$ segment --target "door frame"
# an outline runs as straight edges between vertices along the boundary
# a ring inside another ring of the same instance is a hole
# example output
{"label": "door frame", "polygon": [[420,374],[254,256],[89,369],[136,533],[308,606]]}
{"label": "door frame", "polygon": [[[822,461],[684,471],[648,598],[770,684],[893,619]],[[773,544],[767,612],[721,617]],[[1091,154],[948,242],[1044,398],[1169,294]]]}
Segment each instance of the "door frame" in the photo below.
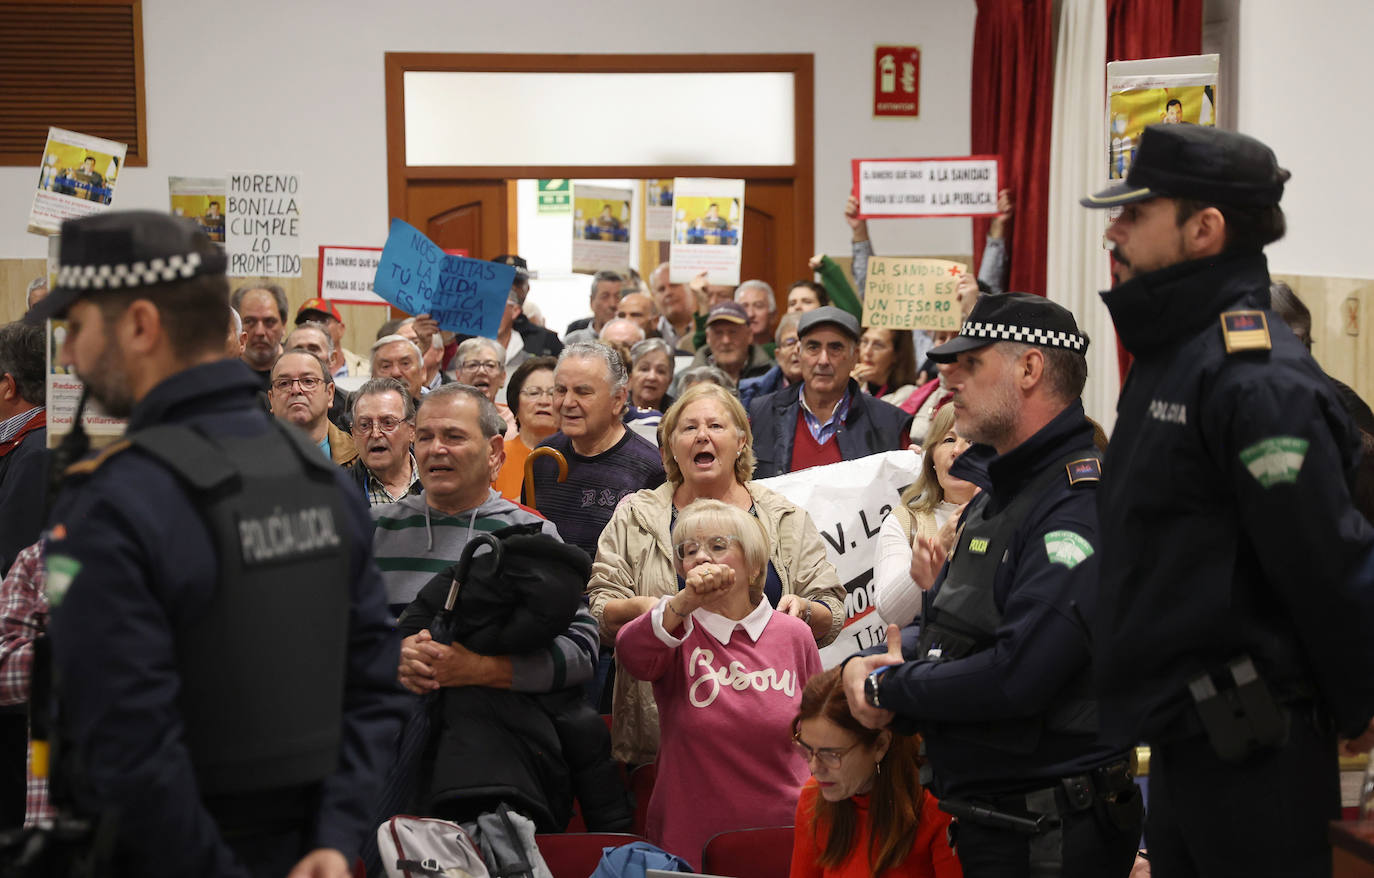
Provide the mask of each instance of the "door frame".
{"label": "door frame", "polygon": [[[792,224],[796,253],[814,253],[814,55],[809,54],[566,54],[434,53],[386,52],[385,75],[388,206],[390,217],[406,217],[407,185],[418,181],[550,178],[635,178],[708,177],[790,180],[794,189],[796,221]],[[406,166],[404,74],[409,71],[442,72],[624,73],[784,72],[794,75],[794,164],[785,165],[481,166]],[[513,214],[507,221],[512,247],[515,241]]]}

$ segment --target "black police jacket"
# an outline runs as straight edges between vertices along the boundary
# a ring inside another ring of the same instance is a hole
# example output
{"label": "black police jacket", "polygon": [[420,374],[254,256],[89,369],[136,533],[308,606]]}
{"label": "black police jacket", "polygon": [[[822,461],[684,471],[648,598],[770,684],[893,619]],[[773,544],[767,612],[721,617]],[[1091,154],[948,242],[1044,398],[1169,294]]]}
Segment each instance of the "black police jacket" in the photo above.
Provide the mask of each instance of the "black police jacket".
{"label": "black police jacket", "polygon": [[[762,479],[792,471],[792,457],[803,382],[798,382],[768,395],[755,398],[748,408],[754,438],[753,448],[757,462],[754,477]],[[900,448],[911,427],[912,416],[897,407],[862,393],[856,381],[851,378],[848,383],[851,400],[846,419],[833,440],[838,443],[842,460],[851,460]]]}
{"label": "black police jacket", "polygon": [[[221,572],[214,540],[189,491],[167,467],[142,449],[121,443],[74,467],[53,514],[47,550],[48,587],[54,608],[50,629],[58,679],[61,763],[82,811],[116,819],[115,874],[247,876],[220,831],[226,816],[242,828],[301,828],[307,847],[334,847],[350,855],[368,831],[370,800],[380,786],[382,765],[403,718],[405,697],[395,681],[400,649],[384,604],[384,587],[371,557],[370,520],[343,472],[333,473],[339,493],[347,493],[338,527],[351,607],[341,698],[343,722],[334,772],[307,790],[268,790],[233,797],[240,809],[217,801],[213,815],[199,788],[181,711],[186,689],[208,684],[183,676],[183,633],[202,621],[212,605]],[[239,361],[221,361],[189,368],[162,381],[137,404],[129,420],[130,433],[167,422],[192,426],[208,436],[257,437],[277,429],[257,404],[257,380]],[[260,649],[253,630],[242,630],[242,650]],[[263,615],[279,609],[267,602]]]}
{"label": "black police jacket", "polygon": [[[1121,758],[1121,749],[1104,746],[1093,733],[1064,731],[1053,719],[1069,701],[1079,701],[1090,680],[1090,646],[1086,620],[1092,609],[1098,567],[1095,471],[1071,472],[1069,461],[1095,458],[1092,427],[1076,401],[1025,442],[1002,456],[986,445],[974,445],[953,463],[951,474],[979,484],[986,498],[980,501],[988,515],[997,515],[1030,488],[1040,491],[1006,540],[988,588],[1001,619],[991,642],[981,644],[970,654],[954,659],[919,654],[914,640],[920,621],[903,632],[905,663],[882,675],[879,692],[882,707],[896,711],[902,729],[913,721],[925,739],[938,797],[1011,794],[1045,787],[1062,777],[1077,774]],[[924,599],[923,617],[937,600],[952,564],[948,564]],[[962,532],[954,554],[979,550]]]}
{"label": "black police jacket", "polygon": [[[1102,590],[1094,629],[1104,733],[1121,743],[1160,742],[1199,732],[1186,681],[1247,653],[1279,699],[1321,698],[1348,736],[1361,730],[1374,713],[1374,570],[1369,560],[1374,531],[1352,506],[1349,489],[1359,443],[1331,383],[1287,327],[1268,307],[1270,280],[1264,255],[1257,253],[1183,263],[1137,277],[1103,295],[1122,341],[1135,359],[1121,395],[1099,500],[1102,547]],[[1255,348],[1227,353],[1227,335],[1235,342],[1256,342]]]}

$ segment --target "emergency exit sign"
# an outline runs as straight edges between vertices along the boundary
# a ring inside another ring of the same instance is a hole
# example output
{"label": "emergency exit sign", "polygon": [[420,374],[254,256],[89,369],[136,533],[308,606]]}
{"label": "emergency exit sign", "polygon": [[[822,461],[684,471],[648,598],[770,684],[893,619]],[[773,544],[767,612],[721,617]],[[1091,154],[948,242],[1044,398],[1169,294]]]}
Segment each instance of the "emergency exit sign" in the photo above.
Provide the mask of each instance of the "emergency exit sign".
{"label": "emergency exit sign", "polygon": [[915,46],[876,46],[874,58],[874,117],[905,117],[914,118],[919,116],[919,94],[920,50]]}
{"label": "emergency exit sign", "polygon": [[537,214],[542,215],[571,214],[571,188],[569,179],[538,179],[537,183],[538,203]]}

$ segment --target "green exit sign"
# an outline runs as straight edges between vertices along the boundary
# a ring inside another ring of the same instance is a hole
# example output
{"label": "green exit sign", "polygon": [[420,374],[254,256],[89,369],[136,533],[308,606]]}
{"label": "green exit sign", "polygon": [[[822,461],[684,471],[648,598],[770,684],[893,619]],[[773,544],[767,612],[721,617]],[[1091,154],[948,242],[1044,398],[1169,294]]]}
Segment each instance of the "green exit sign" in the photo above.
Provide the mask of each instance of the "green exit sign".
{"label": "green exit sign", "polygon": [[538,201],[538,214],[543,215],[571,214],[571,181],[567,179],[538,179],[537,183]]}

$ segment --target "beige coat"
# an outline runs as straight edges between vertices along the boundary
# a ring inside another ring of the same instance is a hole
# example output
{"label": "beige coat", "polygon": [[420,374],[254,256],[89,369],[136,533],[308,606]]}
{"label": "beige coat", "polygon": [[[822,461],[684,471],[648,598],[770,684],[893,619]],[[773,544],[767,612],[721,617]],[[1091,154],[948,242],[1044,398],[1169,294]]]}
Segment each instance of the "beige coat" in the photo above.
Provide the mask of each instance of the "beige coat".
{"label": "beige coat", "polygon": [[[603,621],[608,600],[677,594],[678,588],[670,545],[673,484],[667,483],[653,490],[640,490],[619,506],[601,535],[588,589],[590,609],[600,625],[604,643],[614,642]],[[845,620],[845,592],[828,557],[821,536],[806,512],[775,492],[755,482],[745,483],[768,538],[770,559],[780,579],[783,594],[796,594],[831,608],[831,629],[818,643],[823,646],[835,640]],[[617,662],[613,696],[612,755],[617,759],[636,764],[654,761],[659,743],[658,713],[650,684],[633,679]]]}

